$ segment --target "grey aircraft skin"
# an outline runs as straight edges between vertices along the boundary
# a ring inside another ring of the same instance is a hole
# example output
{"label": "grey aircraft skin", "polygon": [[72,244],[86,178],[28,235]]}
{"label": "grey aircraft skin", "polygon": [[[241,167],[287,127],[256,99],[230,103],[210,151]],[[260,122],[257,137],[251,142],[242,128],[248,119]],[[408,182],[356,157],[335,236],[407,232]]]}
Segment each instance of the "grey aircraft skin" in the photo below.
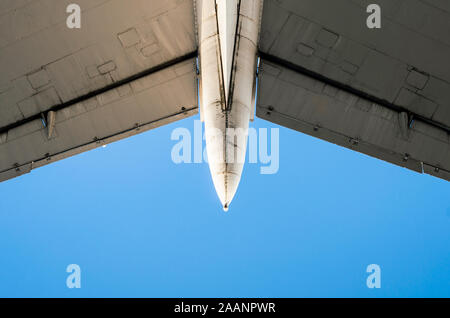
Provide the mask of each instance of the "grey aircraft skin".
{"label": "grey aircraft skin", "polygon": [[[246,130],[254,116],[418,172],[450,181],[450,2],[442,0],[377,0],[379,17],[374,18],[375,9],[364,0],[79,0],[75,3],[81,8],[80,27],[69,27],[69,1],[53,0],[8,0],[0,2],[0,178],[1,182],[20,176],[42,166],[199,113],[204,124],[211,175],[221,204],[226,211],[236,193],[244,166],[247,138],[230,139],[226,132],[229,128]],[[371,25],[376,18],[381,22],[377,26]]]}

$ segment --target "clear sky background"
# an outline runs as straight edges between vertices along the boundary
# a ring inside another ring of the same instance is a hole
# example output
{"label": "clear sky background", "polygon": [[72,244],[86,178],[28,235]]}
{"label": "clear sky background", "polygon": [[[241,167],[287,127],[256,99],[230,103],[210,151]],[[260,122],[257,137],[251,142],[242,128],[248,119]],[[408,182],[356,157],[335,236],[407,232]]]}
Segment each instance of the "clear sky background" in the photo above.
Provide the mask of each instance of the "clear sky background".
{"label": "clear sky background", "polygon": [[[450,183],[430,176],[418,174],[285,128],[280,128],[280,171],[274,175],[260,175],[258,164],[246,164],[239,189],[228,213],[224,213],[215,192],[207,164],[174,164],[171,160],[171,149],[176,142],[169,139],[175,127],[194,128],[191,118],[34,170],[31,174],[0,184],[0,297],[450,297]],[[82,289],[67,289],[65,268],[72,263],[80,265],[82,272]],[[373,262],[381,267],[381,289],[368,289],[366,267]],[[276,127],[268,122],[256,120],[253,127]]]}

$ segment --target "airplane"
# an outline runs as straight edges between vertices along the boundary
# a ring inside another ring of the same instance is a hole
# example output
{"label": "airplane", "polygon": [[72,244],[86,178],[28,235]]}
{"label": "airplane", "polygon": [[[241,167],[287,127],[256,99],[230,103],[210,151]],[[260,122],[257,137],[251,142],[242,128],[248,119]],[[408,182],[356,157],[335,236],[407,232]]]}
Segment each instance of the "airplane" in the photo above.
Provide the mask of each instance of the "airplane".
{"label": "airplane", "polygon": [[223,209],[228,211],[241,179],[248,139],[227,134],[228,129],[248,130],[249,122],[257,117],[417,172],[450,181],[450,2],[441,0],[374,0],[376,4],[363,0],[72,0],[2,0],[0,6],[0,182],[17,177],[45,165],[147,131],[199,113],[205,127],[206,145],[212,179]]}

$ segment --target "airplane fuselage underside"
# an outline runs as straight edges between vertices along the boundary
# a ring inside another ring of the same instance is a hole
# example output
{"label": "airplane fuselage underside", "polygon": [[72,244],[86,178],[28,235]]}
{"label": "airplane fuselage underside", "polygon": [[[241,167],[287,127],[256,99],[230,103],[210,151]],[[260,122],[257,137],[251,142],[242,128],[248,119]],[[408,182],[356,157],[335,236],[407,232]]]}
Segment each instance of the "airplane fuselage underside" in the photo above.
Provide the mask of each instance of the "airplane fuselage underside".
{"label": "airplane fuselage underside", "polygon": [[225,210],[227,209],[236,192],[242,173],[247,143],[247,134],[249,122],[253,115],[256,81],[257,43],[259,34],[262,5],[260,0],[241,1],[237,0],[200,0],[198,4],[198,25],[201,78],[200,93],[200,106],[205,128],[206,145],[209,164],[215,188]]}

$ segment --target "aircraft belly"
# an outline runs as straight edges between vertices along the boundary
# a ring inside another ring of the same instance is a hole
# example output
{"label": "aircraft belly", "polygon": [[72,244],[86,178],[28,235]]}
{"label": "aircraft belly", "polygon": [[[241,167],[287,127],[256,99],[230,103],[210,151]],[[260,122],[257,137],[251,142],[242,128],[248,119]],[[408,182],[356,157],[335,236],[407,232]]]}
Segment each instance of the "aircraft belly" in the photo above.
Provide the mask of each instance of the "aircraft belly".
{"label": "aircraft belly", "polygon": [[199,33],[200,37],[201,105],[205,129],[206,146],[211,175],[218,195],[226,211],[235,194],[240,181],[246,154],[248,128],[252,111],[254,96],[254,87],[256,72],[257,45],[260,23],[260,16],[262,5],[261,0],[204,0],[200,2],[200,14]]}

